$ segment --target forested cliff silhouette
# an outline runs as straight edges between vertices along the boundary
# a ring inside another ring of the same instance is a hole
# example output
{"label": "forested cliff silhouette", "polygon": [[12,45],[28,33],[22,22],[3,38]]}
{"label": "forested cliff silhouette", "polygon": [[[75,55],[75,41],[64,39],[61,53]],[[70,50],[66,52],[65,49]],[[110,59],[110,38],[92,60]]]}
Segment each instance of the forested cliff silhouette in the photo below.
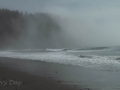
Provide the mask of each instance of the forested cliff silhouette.
{"label": "forested cliff silhouette", "polygon": [[35,14],[29,13],[25,13],[13,10],[5,9],[0,9],[0,47],[1,49],[10,48],[55,48],[62,47],[64,42],[62,39],[62,36],[60,36],[60,27],[58,23],[56,21],[50,14],[46,13],[33,13]]}

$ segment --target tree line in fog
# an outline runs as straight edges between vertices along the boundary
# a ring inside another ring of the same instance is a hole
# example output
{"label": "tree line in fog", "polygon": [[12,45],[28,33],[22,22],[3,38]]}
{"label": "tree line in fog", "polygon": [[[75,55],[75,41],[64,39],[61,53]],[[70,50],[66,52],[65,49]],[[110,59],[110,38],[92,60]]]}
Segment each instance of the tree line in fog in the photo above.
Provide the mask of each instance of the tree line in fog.
{"label": "tree line in fog", "polygon": [[60,41],[61,36],[59,36],[60,32],[60,27],[54,18],[50,14],[46,13],[33,13],[35,14],[29,13],[25,13],[13,10],[4,9],[0,9],[0,48],[19,48],[37,48],[52,47],[50,48],[57,46],[57,44],[63,43]]}

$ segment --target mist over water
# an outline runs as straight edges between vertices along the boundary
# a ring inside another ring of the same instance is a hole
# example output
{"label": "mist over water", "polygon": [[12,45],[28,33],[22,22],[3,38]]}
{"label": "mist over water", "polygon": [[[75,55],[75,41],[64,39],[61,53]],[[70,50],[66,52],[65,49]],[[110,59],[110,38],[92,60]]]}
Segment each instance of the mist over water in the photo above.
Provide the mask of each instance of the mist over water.
{"label": "mist over water", "polygon": [[[120,45],[120,33],[119,28],[120,30],[119,24],[120,20],[119,19],[120,11],[119,13],[119,8],[116,6],[111,4],[111,2],[107,3],[107,0],[104,4],[103,6],[103,0],[99,1],[94,1],[94,3],[93,3],[89,1],[77,1],[79,0],[71,1],[73,0],[67,1],[56,1],[52,0],[55,2],[44,2],[44,6],[42,6],[42,4],[40,9],[37,7],[31,8],[31,10],[27,8],[19,7],[18,10],[21,11],[22,9],[23,13],[28,10],[28,13],[23,15],[24,16],[23,23],[24,23],[22,28],[19,24],[18,25],[19,19],[12,20],[12,24],[15,30],[18,31],[18,37],[16,41],[16,37],[10,38],[8,36],[10,35],[3,35],[3,37],[8,37],[8,38],[2,40],[0,41],[5,41],[3,45],[2,46],[3,48],[14,49],[21,48],[19,49],[40,48],[78,48],[97,47],[118,46]],[[14,8],[12,6],[11,10],[16,8]],[[13,32],[14,34],[17,32]],[[79,4],[82,3],[83,5]]]}
{"label": "mist over water", "polygon": [[[66,38],[64,38],[69,44],[70,42],[69,46],[72,46],[72,48],[76,48],[91,47],[96,47],[113,46],[118,46],[120,45],[119,41],[120,43],[119,37],[120,39],[120,35],[119,28],[120,30],[119,24],[120,20],[119,22],[118,16],[119,14],[118,7],[104,7],[100,6],[95,9],[95,7],[91,9],[92,8],[88,9],[88,8],[81,10],[83,9],[79,7],[72,10],[67,9],[62,7],[57,6],[53,6],[53,7],[45,9],[45,12],[51,13],[55,17],[56,14],[58,18],[55,19],[59,22],[59,26],[61,27],[61,32],[64,37]],[[73,46],[72,45],[73,43]]]}
{"label": "mist over water", "polygon": [[[0,23],[3,23],[3,25],[1,25],[1,42],[2,48],[6,49],[29,49],[46,48],[78,48],[82,47],[81,41],[82,39],[80,41],[81,36],[80,34],[78,22],[74,21],[76,20],[70,17],[66,17],[66,16],[48,12],[42,13],[43,12],[38,13],[34,13],[34,14],[31,13],[27,13],[23,14],[18,12],[20,11],[11,11],[9,10],[1,9],[1,13],[4,14],[0,16],[4,18],[3,21]],[[9,18],[3,17],[8,15],[6,14],[6,12],[7,13],[9,13]],[[81,22],[80,26],[84,28],[84,27]],[[16,19],[15,17],[16,14]],[[8,23],[10,24],[5,24]],[[9,28],[4,28],[7,27]]]}

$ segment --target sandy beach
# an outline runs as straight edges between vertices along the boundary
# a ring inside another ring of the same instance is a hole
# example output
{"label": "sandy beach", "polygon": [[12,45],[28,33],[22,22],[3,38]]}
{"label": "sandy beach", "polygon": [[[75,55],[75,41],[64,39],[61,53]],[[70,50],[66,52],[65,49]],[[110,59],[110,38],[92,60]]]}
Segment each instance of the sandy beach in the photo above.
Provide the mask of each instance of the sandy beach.
{"label": "sandy beach", "polygon": [[120,88],[120,72],[118,71],[108,71],[85,68],[78,66],[67,65],[61,64],[50,63],[37,60],[29,60],[10,58],[0,58],[0,90],[119,90]]}
{"label": "sandy beach", "polygon": [[[65,72],[68,72],[64,70],[63,69],[63,65],[65,69],[66,65],[55,64],[49,63],[38,61],[25,60],[6,58],[0,58],[0,90],[91,90],[87,88],[78,87],[77,84],[73,83],[72,81],[64,79],[66,78]],[[68,76],[67,79],[71,78],[73,78]]]}

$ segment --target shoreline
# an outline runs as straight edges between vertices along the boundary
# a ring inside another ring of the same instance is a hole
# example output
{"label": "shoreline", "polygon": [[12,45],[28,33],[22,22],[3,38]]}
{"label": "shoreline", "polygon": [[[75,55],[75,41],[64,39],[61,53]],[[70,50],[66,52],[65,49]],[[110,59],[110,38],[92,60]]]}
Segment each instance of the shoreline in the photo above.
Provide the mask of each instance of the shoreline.
{"label": "shoreline", "polygon": [[[82,67],[78,66],[67,65],[61,64],[52,63],[36,60],[31,60],[11,58],[1,57],[0,60],[0,80],[14,80],[20,81],[27,82],[26,84],[21,84],[24,85],[16,88],[20,88],[16,90],[24,90],[24,88],[26,88],[25,90],[50,90],[48,89],[53,90],[120,90],[120,71],[109,71],[99,70],[87,68]],[[7,87],[4,89],[1,90],[10,90],[12,89],[7,89]],[[32,88],[32,89],[29,88],[33,87]],[[0,87],[1,89],[1,85]],[[6,78],[7,76],[7,79]],[[35,88],[37,89],[34,89]]]}
{"label": "shoreline", "polygon": [[[10,58],[0,58],[0,86],[1,90],[88,90],[90,89],[80,88],[82,89],[78,88],[77,89],[77,85],[71,85],[66,81],[63,80],[63,81],[55,77],[57,76],[59,76],[61,76],[57,74],[59,74],[59,70],[54,71],[55,75],[56,73],[56,76],[53,75],[51,74],[52,72],[53,74],[53,70],[49,70],[49,68],[47,68],[47,66],[44,67],[45,64],[49,64],[51,67],[51,64],[49,63],[38,61],[34,61],[22,60],[18,59],[18,60]],[[36,64],[35,65],[37,64],[41,66],[37,69],[36,67],[34,70],[32,65]],[[43,66],[40,65],[44,64],[43,65]],[[24,66],[24,67],[22,66],[23,64]],[[29,65],[30,63],[30,67]]]}

